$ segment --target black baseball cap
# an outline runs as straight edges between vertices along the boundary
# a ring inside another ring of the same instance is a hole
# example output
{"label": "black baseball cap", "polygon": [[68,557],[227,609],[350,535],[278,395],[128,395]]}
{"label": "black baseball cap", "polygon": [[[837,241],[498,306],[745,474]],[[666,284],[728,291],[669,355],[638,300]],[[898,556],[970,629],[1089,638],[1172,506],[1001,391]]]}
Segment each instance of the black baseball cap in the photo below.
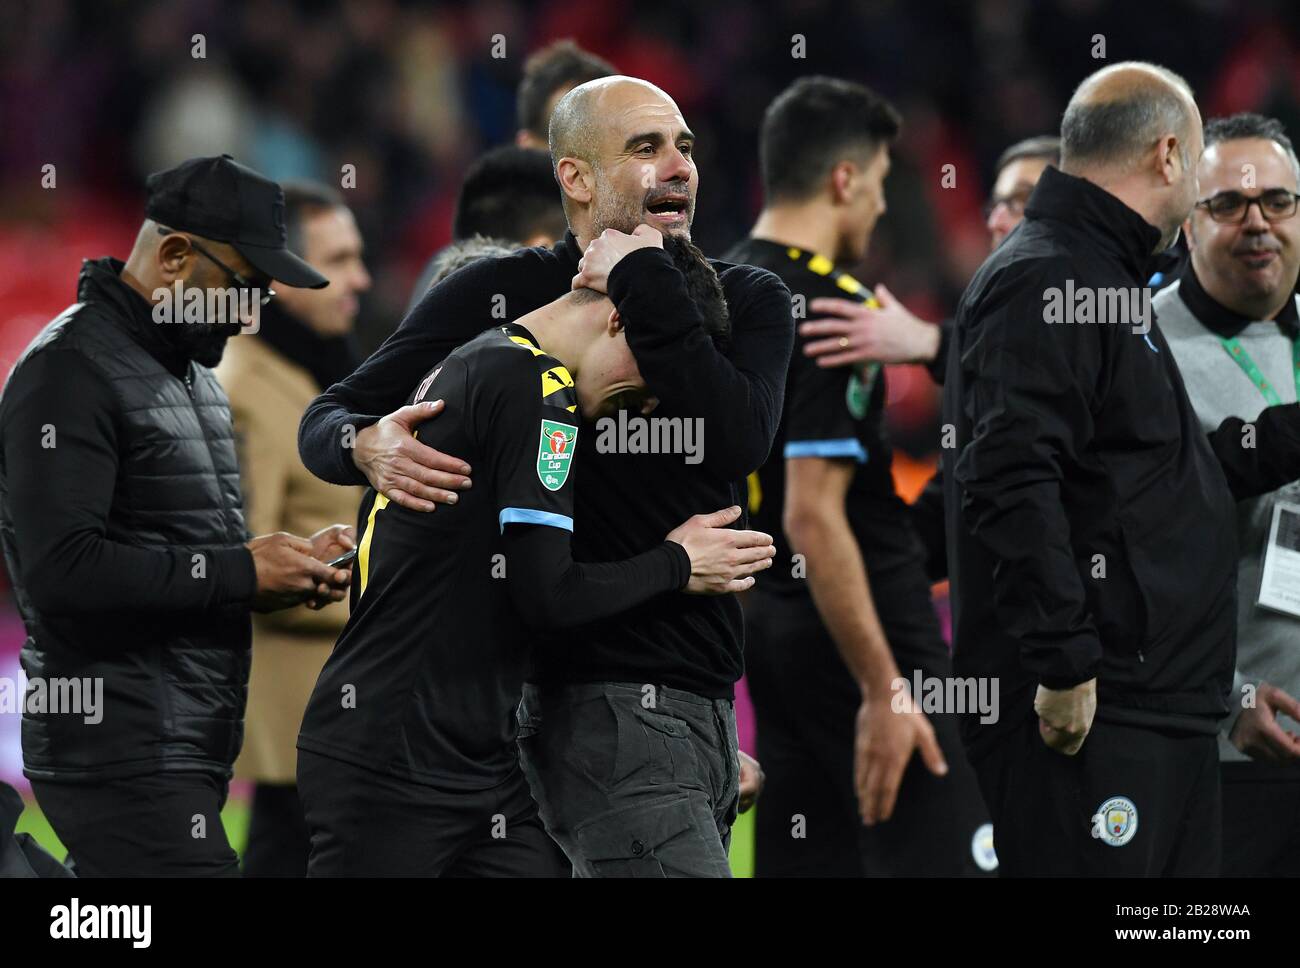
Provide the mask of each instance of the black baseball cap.
{"label": "black baseball cap", "polygon": [[280,185],[225,155],[189,159],[170,169],[149,175],[146,181],[147,200],[145,209],[147,217],[165,227],[230,244],[259,271],[289,287],[319,289],[328,285],[328,280],[287,248],[284,195]]}

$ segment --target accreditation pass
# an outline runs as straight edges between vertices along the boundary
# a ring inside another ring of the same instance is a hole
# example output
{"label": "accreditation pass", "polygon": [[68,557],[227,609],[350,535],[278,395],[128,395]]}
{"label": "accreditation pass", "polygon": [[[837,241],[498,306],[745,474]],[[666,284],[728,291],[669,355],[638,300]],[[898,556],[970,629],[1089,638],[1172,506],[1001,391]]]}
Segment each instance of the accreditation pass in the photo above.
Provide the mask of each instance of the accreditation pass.
{"label": "accreditation pass", "polygon": [[1263,559],[1261,581],[1257,604],[1262,607],[1300,617],[1300,504],[1279,501],[1274,505],[1272,519]]}

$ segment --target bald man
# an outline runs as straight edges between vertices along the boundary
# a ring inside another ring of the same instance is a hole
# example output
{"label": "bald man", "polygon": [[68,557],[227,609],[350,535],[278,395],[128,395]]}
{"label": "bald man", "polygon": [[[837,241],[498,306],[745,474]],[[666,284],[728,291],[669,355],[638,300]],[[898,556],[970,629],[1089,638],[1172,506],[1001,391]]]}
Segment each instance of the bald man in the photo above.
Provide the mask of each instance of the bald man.
{"label": "bald man", "polygon": [[[614,423],[630,432],[604,435],[594,427],[577,435],[585,474],[578,479],[573,547],[577,561],[617,561],[653,548],[685,516],[741,503],[743,479],[766,459],[778,424],[793,331],[789,291],[768,271],[713,261],[730,317],[729,335],[714,341],[682,274],[663,250],[663,235],[689,237],[699,179],[693,157],[694,137],[673,100],[651,84],[629,77],[609,77],[582,84],[559,100],[550,124],[551,155],[570,230],[555,247],[523,249],[503,258],[480,260],[435,285],[384,345],[359,370],[314,401],[300,424],[300,454],[313,473],[338,484],[368,483],[398,505],[430,513],[449,514],[474,472],[456,455],[443,454],[412,439],[410,418],[397,414],[408,388],[452,349],[489,327],[518,318],[579,285],[607,293],[618,308],[638,367],[659,405],[654,415],[703,432],[694,454],[644,446],[650,428],[637,410],[620,412]],[[733,595],[700,600],[670,592],[619,616],[541,644],[520,714],[520,742],[526,771],[548,829],[566,851],[579,875],[728,876],[727,846],[738,803],[739,766],[732,696],[742,669],[742,619]],[[459,401],[447,400],[444,419],[462,420]],[[464,567],[492,568],[493,562],[465,561]]]}
{"label": "bald man", "polygon": [[958,306],[944,392],[944,420],[955,428],[955,446],[943,453],[956,674],[1000,679],[1003,703],[995,723],[967,717],[964,737],[994,821],[996,852],[1006,875],[1212,875],[1219,870],[1221,834],[1216,730],[1227,709],[1235,648],[1235,499],[1262,493],[1300,475],[1300,464],[1286,428],[1263,422],[1252,432],[1259,449],[1245,447],[1241,419],[1227,419],[1209,436],[1201,429],[1171,351],[1153,317],[1145,288],[1150,258],[1172,244],[1196,199],[1203,126],[1191,93],[1180,77],[1154,65],[1126,62],[1099,71],[1080,84],[1063,117],[1061,168],[1045,170],[1026,206],[1025,221],[982,266]]}

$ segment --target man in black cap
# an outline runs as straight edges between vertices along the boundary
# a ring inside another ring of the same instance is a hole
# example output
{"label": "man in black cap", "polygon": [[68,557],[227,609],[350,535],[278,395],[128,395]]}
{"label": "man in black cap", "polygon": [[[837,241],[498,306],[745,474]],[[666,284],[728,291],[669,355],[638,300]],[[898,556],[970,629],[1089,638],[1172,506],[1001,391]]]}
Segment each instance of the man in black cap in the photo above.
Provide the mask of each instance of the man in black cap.
{"label": "man in black cap", "polygon": [[218,815],[239,747],[250,662],[250,609],[273,610],[306,601],[317,607],[342,598],[350,573],[323,564],[353,545],[352,529],[337,524],[306,539],[279,532],[250,540],[245,528],[228,399],[209,370],[242,323],[255,322],[273,279],[297,287],[324,287],[326,279],[285,249],[283,197],[279,186],[225,156],[192,160],[149,178],[145,220],[127,263],[108,257],[83,264],[76,303],[43,330],[19,359],[0,398],[0,540],[28,635],[21,658],[28,681],[22,726],[25,769],[41,807],[82,875],[238,875],[238,866]]}

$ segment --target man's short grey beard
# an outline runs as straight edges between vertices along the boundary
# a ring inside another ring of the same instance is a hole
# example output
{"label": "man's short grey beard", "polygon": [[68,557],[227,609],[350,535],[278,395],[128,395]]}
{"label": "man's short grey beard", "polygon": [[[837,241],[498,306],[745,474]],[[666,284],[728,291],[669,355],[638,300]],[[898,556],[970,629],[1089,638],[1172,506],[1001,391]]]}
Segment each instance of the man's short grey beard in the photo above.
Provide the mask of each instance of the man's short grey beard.
{"label": "man's short grey beard", "polygon": [[[603,178],[599,168],[595,171],[597,195],[598,200],[592,216],[593,226],[592,233],[595,238],[608,228],[630,235],[643,221],[644,196],[634,201],[619,196]],[[689,219],[682,237],[691,239]]]}
{"label": "man's short grey beard", "polygon": [[609,211],[604,204],[599,203],[593,215],[593,235],[598,236],[606,230],[611,229],[630,235],[642,221],[640,205],[635,207],[611,206],[615,210]]}

